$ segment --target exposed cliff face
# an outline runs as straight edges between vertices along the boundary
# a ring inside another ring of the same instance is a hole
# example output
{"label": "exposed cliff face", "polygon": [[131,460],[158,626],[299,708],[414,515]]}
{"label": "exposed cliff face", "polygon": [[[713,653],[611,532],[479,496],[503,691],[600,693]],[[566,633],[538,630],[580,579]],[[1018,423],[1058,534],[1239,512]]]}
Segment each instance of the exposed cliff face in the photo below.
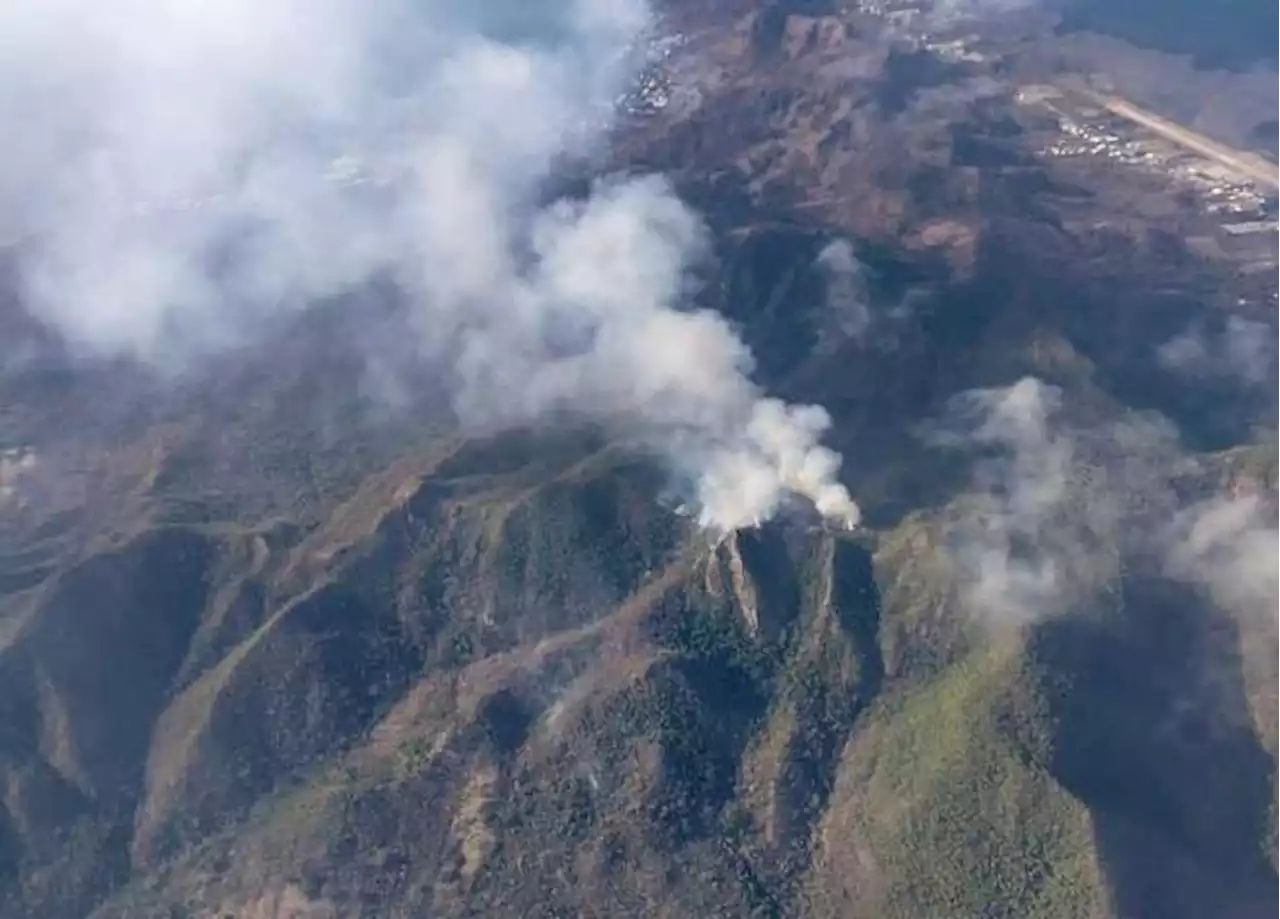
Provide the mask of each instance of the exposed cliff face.
{"label": "exposed cliff face", "polygon": [[[864,531],[835,533],[798,513],[715,542],[674,511],[664,472],[596,432],[556,430],[463,440],[432,408],[428,379],[418,407],[371,411],[340,315],[314,314],[282,342],[229,359],[211,378],[165,388],[119,365],[86,370],[38,340],[0,376],[0,412],[14,445],[0,511],[0,912],[7,917],[303,917],[508,915],[1178,917],[1271,915],[1275,904],[1275,584],[1253,550],[1275,536],[1274,365],[1264,381],[1179,375],[1158,362],[1156,346],[1211,313],[1214,275],[1136,232],[1085,234],[1058,218],[1055,178],[1026,158],[995,97],[924,95],[963,76],[934,61],[900,60],[871,26],[808,3],[800,13],[691,3],[676,11],[696,92],[619,136],[617,161],[667,167],[714,226],[717,263],[699,298],[739,324],[771,389],[830,406],[847,482],[867,510]],[[1020,615],[994,619],[973,602],[996,557]],[[854,267],[823,252],[847,243]],[[1164,413],[1177,435],[1139,412]]]}

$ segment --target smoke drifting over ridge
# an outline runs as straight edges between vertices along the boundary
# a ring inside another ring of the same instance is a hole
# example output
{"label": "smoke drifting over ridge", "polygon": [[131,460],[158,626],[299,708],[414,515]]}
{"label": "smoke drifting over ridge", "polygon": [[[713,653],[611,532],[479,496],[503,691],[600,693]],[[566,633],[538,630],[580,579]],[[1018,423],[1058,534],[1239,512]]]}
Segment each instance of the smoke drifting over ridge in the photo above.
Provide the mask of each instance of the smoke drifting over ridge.
{"label": "smoke drifting over ridge", "polygon": [[[1125,415],[1112,420],[1073,424],[1060,389],[1030,376],[1004,388],[970,390],[952,399],[945,425],[930,435],[935,445],[979,453],[974,474],[975,495],[950,531],[951,553],[970,612],[995,623],[1020,625],[1092,608],[1101,593],[1121,581],[1128,558],[1165,557],[1178,553],[1181,536],[1161,529],[1184,508],[1170,483],[1180,468],[1178,430],[1157,415]],[[1186,573],[1204,574],[1197,566],[1183,566]]]}
{"label": "smoke drifting over ridge", "polygon": [[1077,426],[1068,419],[1059,389],[1028,376],[1007,387],[965,391],[950,401],[948,418],[929,437],[938,446],[977,451],[974,500],[951,533],[950,555],[956,564],[966,605],[978,616],[1003,623],[1024,623],[1062,615],[1093,605],[1100,590],[1119,581],[1127,567],[1146,558],[1160,575],[1205,590],[1221,606],[1243,620],[1275,620],[1280,539],[1274,516],[1256,493],[1214,494],[1189,501],[1172,483],[1195,468],[1180,453],[1176,429],[1160,416],[1135,416]]}
{"label": "smoke drifting over ridge", "polygon": [[1280,546],[1274,517],[1257,494],[1241,494],[1207,499],[1181,511],[1161,534],[1169,547],[1166,562],[1167,575],[1203,588],[1222,606],[1238,613],[1261,619],[1277,616],[1277,599],[1280,594]]}
{"label": "smoke drifting over ridge", "polygon": [[540,204],[546,181],[564,159],[589,155],[605,138],[614,99],[629,85],[651,17],[643,0],[396,0],[372,5],[353,0],[126,0],[105,6],[86,0],[18,0],[0,7],[0,119],[20,127],[0,150],[0,240],[23,239],[21,275],[27,305],[86,352],[131,355],[171,369],[251,338],[273,320],[380,275],[393,277],[414,303],[415,355],[450,371],[462,421],[490,425],[530,423],[555,411],[595,420],[662,456],[693,485],[702,524],[725,530],[768,518],[791,493],[805,496],[826,515],[854,524],[858,509],[836,478],[840,458],[818,443],[830,420],[823,409],[768,400],[750,379],[751,355],[718,314],[684,311],[686,269],[704,251],[704,228],[660,178],[603,181],[584,202]]}
{"label": "smoke drifting over ridge", "polygon": [[970,390],[952,398],[945,427],[930,436],[936,445],[981,451],[982,458],[975,466],[976,501],[960,522],[950,550],[961,576],[965,603],[979,615],[1003,622],[1026,622],[1063,613],[1079,604],[1119,570],[1120,505],[1111,500],[1105,480],[1081,474],[1080,443],[1056,422],[1061,393],[1029,376],[1006,388]]}

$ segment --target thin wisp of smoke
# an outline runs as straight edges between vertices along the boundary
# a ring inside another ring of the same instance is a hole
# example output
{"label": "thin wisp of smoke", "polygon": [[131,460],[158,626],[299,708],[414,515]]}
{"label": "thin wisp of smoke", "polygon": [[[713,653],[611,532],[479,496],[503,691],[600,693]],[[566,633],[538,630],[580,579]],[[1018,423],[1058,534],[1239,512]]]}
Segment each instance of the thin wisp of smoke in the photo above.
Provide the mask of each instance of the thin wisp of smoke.
{"label": "thin wisp of smoke", "polygon": [[721,316],[687,310],[687,270],[706,248],[702,223],[661,179],[643,176],[599,183],[586,201],[543,203],[546,185],[564,161],[588,156],[607,141],[613,102],[629,87],[654,21],[644,0],[437,0],[368,4],[352,0],[221,0],[217,3],[128,0],[105,7],[90,0],[18,0],[0,7],[0,118],[23,127],[0,150],[0,239],[20,239],[22,294],[30,309],[85,352],[132,356],[177,373],[203,356],[252,339],[270,323],[378,277],[393,276],[413,304],[414,353],[453,379],[456,412],[465,424],[526,424],[565,413],[591,419],[659,454],[693,487],[703,525],[728,530],[770,517],[794,493],[846,524],[857,523],[858,509],[837,478],[839,458],[818,442],[831,419],[818,407],[784,405],[766,397],[750,378],[751,356]]}
{"label": "thin wisp of smoke", "polygon": [[981,451],[974,473],[975,498],[952,535],[951,553],[960,571],[967,605],[984,617],[1003,622],[1024,622],[1065,612],[1084,599],[1100,583],[1116,573],[1115,536],[1118,523],[1116,508],[1100,493],[1104,485],[1098,478],[1082,473],[1079,445],[1055,424],[1061,393],[1033,378],[1025,378],[1006,388],[972,390],[952,398],[946,426],[932,435],[937,444]]}
{"label": "thin wisp of smoke", "polygon": [[821,346],[833,347],[843,341],[861,340],[871,323],[868,288],[864,268],[857,258],[851,243],[844,239],[836,239],[824,246],[816,258],[816,265],[821,272],[826,286],[826,301],[821,315],[825,324],[821,331]]}
{"label": "thin wisp of smoke", "polygon": [[1242,494],[1207,499],[1185,509],[1177,515],[1164,534],[1170,547],[1165,567],[1170,576],[1196,585],[1206,590],[1222,606],[1246,615],[1275,616],[1280,595],[1280,556],[1274,514],[1269,513],[1258,495]]}
{"label": "thin wisp of smoke", "polygon": [[1170,552],[1165,540],[1154,535],[1153,521],[1167,520],[1177,505],[1168,481],[1178,456],[1175,431],[1159,417],[1134,416],[1082,425],[1070,425],[1060,389],[1026,377],[1009,387],[970,390],[952,399],[947,419],[932,435],[933,443],[976,453],[972,500],[951,529],[951,555],[959,572],[966,608],[990,622],[1027,624],[1088,607],[1106,587],[1120,581],[1127,556]]}
{"label": "thin wisp of smoke", "polygon": [[1118,420],[1071,424],[1059,389],[1029,376],[1007,387],[967,391],[952,399],[949,416],[930,436],[936,445],[977,451],[972,500],[952,530],[951,556],[958,569],[964,599],[971,612],[992,622],[1023,623],[1060,615],[1093,603],[1101,590],[1120,581],[1128,564],[1156,558],[1158,574],[1205,589],[1222,607],[1242,617],[1276,609],[1278,541],[1276,522],[1257,495],[1220,495],[1187,500],[1172,483],[1179,474],[1198,468],[1183,461],[1175,431],[1161,418],[1130,416]]}
{"label": "thin wisp of smoke", "polygon": [[1229,316],[1216,332],[1199,325],[1192,325],[1178,335],[1160,345],[1157,351],[1157,360],[1166,369],[1196,377],[1224,377],[1248,385],[1261,385],[1274,378],[1277,363],[1276,338],[1273,330],[1264,323],[1238,316]]}

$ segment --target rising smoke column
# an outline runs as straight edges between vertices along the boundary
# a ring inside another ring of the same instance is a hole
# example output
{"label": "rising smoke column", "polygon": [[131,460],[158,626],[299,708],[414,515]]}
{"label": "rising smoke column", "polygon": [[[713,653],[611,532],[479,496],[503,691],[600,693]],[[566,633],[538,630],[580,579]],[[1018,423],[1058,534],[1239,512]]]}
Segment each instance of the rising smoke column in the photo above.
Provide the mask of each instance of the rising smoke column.
{"label": "rising smoke column", "polygon": [[949,399],[947,416],[930,435],[936,445],[964,449],[974,458],[972,491],[949,536],[948,553],[959,575],[963,600],[971,612],[996,624],[1027,623],[1075,613],[1097,604],[1101,591],[1122,580],[1135,559],[1168,555],[1171,541],[1159,528],[1179,511],[1180,497],[1169,484],[1180,460],[1177,430],[1162,416],[1141,414],[1077,421],[1089,414],[1065,402],[1063,390],[1034,377],[1024,377],[1007,386],[964,391]]}
{"label": "rising smoke column", "polygon": [[541,189],[563,158],[589,155],[606,138],[611,108],[644,58],[635,52],[653,23],[643,0],[396,0],[375,4],[345,0],[15,0],[0,7],[0,119],[22,127],[0,149],[0,240],[23,239],[22,290],[29,307],[86,352],[133,355],[177,371],[206,354],[248,340],[281,315],[389,272],[413,299],[420,359],[451,370],[458,413],[465,423],[522,424],[564,412],[588,418],[662,456],[694,489],[701,523],[723,531],[766,519],[793,493],[849,525],[858,509],[836,478],[840,458],[818,442],[831,421],[822,409],[770,400],[750,379],[752,357],[718,314],[687,311],[686,268],[705,251],[704,227],[661,179],[642,177],[602,183],[585,202],[540,203]]}

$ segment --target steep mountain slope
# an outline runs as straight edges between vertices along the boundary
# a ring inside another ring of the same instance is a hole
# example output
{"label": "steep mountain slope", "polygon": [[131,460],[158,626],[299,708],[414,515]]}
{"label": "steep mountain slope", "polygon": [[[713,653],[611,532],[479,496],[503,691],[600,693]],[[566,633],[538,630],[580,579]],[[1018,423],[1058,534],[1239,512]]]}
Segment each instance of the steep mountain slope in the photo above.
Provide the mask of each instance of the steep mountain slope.
{"label": "steep mountain slope", "polygon": [[[441,416],[430,379],[396,410],[370,407],[349,311],[311,314],[273,340],[179,386],[115,364],[86,369],[14,318],[28,355],[0,373],[0,413],[14,450],[0,525],[0,916],[30,919],[505,916],[1268,917],[1276,902],[1276,637],[1274,569],[1249,567],[1259,543],[1275,565],[1275,359],[1264,380],[1186,375],[1160,363],[1158,345],[1229,307],[1274,335],[1274,320],[1233,297],[1233,282],[1140,226],[1079,232],[1057,218],[1054,176],[1024,157],[996,102],[962,99],[941,118],[904,117],[934,65],[896,62],[881,41],[811,3],[797,16],[686,4],[682,24],[703,71],[698,104],[630,126],[617,141],[621,161],[668,167],[713,223],[717,264],[699,298],[738,322],[772,391],[825,404],[868,525],[833,531],[797,507],[767,525],[718,538],[677,511],[680,483],[631,445],[576,426],[465,436]],[[395,335],[395,304],[373,293],[359,335]],[[821,253],[847,242],[858,274],[840,289]],[[1011,155],[965,166],[956,150],[978,135]],[[1013,398],[1053,391],[1062,404],[1039,415]],[[1005,576],[999,604],[990,601],[991,571]]]}

